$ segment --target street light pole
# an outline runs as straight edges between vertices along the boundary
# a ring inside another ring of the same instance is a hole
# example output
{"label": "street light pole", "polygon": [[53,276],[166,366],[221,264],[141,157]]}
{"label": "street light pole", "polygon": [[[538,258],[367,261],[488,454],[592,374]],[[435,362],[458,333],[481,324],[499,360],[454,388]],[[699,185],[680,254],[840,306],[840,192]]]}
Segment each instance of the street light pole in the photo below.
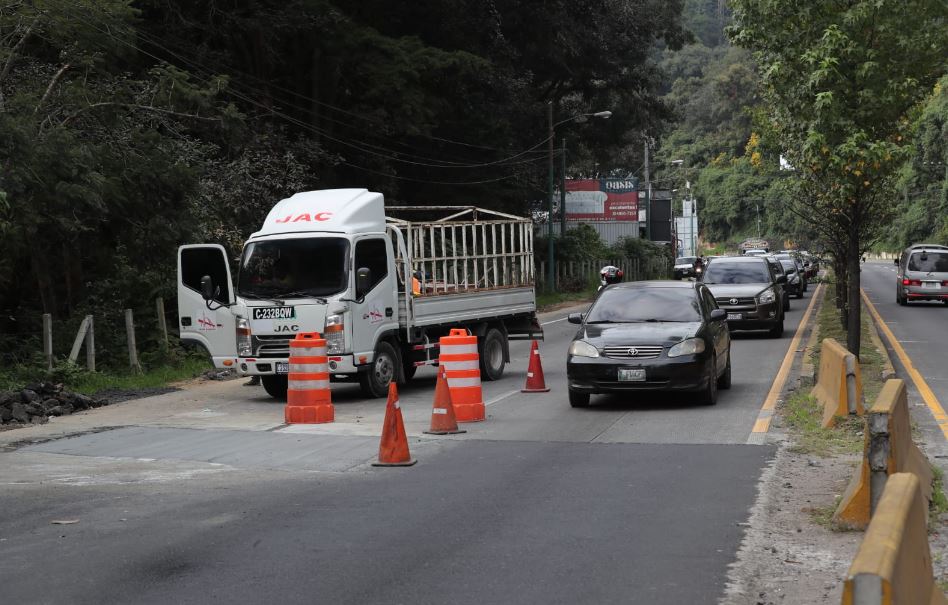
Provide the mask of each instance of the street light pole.
{"label": "street light pole", "polygon": [[566,140],[564,136],[562,140],[561,159],[560,190],[560,202],[561,224],[561,234],[565,234],[567,227],[567,221],[565,207],[566,194],[565,190],[566,160]]}
{"label": "street light pole", "polygon": [[545,292],[552,292],[555,288],[555,284],[553,228],[553,206],[554,184],[554,135],[553,112],[553,103],[552,100],[548,102],[548,123],[549,127],[548,138],[548,167],[549,171],[548,180],[548,247],[547,272],[545,288]]}

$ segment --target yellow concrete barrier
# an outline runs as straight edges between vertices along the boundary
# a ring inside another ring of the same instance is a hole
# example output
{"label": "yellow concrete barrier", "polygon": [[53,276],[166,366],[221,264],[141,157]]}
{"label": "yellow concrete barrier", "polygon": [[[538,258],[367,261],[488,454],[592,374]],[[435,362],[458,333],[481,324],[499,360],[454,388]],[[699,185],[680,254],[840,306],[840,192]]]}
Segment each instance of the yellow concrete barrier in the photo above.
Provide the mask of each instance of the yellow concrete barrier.
{"label": "yellow concrete barrier", "polygon": [[920,482],[920,489],[926,504],[931,501],[933,474],[929,463],[912,439],[906,387],[902,379],[891,379],[886,382],[869,412],[867,418],[862,460],[832,519],[840,526],[852,528],[865,528],[880,499],[889,476],[898,473],[908,472],[916,475]]}
{"label": "yellow concrete barrier", "polygon": [[916,476],[910,473],[898,473],[889,477],[874,515],[847,575],[842,600],[842,605],[948,605],[948,601],[934,582],[932,563],[926,528],[927,507]]}
{"label": "yellow concrete barrier", "polygon": [[822,341],[819,371],[816,384],[810,393],[821,403],[824,409],[822,423],[824,428],[833,426],[836,417],[851,414],[863,414],[863,395],[860,369],[858,361],[844,346],[834,339],[827,338]]}

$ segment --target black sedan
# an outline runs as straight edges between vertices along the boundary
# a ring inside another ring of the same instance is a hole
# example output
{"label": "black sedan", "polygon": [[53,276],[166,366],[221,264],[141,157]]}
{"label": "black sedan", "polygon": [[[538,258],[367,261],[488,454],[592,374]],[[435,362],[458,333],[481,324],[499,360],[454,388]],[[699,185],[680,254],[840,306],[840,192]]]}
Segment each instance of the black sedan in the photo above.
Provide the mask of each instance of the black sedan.
{"label": "black sedan", "polygon": [[586,407],[593,393],[628,393],[645,390],[660,391],[697,391],[703,404],[716,404],[718,388],[727,389],[731,384],[730,338],[725,311],[719,309],[709,289],[700,282],[647,281],[616,284],[603,289],[586,314],[570,314],[568,321],[582,325],[569,346],[567,361],[569,400],[572,407]]}

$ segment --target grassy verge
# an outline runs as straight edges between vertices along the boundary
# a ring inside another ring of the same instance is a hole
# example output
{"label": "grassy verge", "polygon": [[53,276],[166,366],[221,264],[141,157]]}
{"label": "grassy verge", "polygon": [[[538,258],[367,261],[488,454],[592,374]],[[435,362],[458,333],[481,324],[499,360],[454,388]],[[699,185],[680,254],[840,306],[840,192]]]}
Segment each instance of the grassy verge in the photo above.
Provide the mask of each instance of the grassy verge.
{"label": "grassy verge", "polygon": [[593,287],[579,292],[563,292],[537,293],[536,300],[537,307],[540,312],[550,310],[559,305],[573,302],[578,303],[591,301],[596,296],[597,288]]}
{"label": "grassy verge", "polygon": [[91,395],[107,389],[128,390],[135,390],[160,387],[196,377],[212,367],[205,356],[186,356],[179,360],[150,368],[140,375],[125,371],[116,371],[88,372],[76,366],[60,364],[50,376],[33,368],[18,368],[0,374],[0,391],[21,388],[27,384],[48,380],[62,383],[67,390]]}
{"label": "grassy verge", "polygon": [[782,411],[784,420],[794,437],[793,451],[826,457],[842,454],[849,454],[861,451],[863,443],[864,420],[858,417],[839,418],[834,428],[825,428],[821,427],[823,410],[821,405],[811,396],[802,392],[797,392],[784,403]]}

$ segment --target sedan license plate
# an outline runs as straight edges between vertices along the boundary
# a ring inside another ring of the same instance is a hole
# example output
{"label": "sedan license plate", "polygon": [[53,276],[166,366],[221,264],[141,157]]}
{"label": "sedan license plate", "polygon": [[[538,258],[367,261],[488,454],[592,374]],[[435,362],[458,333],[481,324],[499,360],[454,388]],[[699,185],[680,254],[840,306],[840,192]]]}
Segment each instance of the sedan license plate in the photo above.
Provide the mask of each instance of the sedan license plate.
{"label": "sedan license plate", "polygon": [[278,307],[254,307],[252,319],[257,320],[267,320],[290,319],[295,318],[295,308],[291,306],[280,306]]}
{"label": "sedan license plate", "polygon": [[738,313],[728,313],[727,316],[727,320],[741,320],[742,318],[742,314]]}
{"label": "sedan license plate", "polygon": [[924,281],[926,282],[922,282],[922,285],[923,289],[939,289],[940,287],[940,282]]}
{"label": "sedan license plate", "polygon": [[289,368],[289,362],[275,362],[275,370],[276,374],[288,374]]}
{"label": "sedan license plate", "polygon": [[624,382],[641,382],[646,380],[646,374],[645,369],[618,369],[618,380]]}

